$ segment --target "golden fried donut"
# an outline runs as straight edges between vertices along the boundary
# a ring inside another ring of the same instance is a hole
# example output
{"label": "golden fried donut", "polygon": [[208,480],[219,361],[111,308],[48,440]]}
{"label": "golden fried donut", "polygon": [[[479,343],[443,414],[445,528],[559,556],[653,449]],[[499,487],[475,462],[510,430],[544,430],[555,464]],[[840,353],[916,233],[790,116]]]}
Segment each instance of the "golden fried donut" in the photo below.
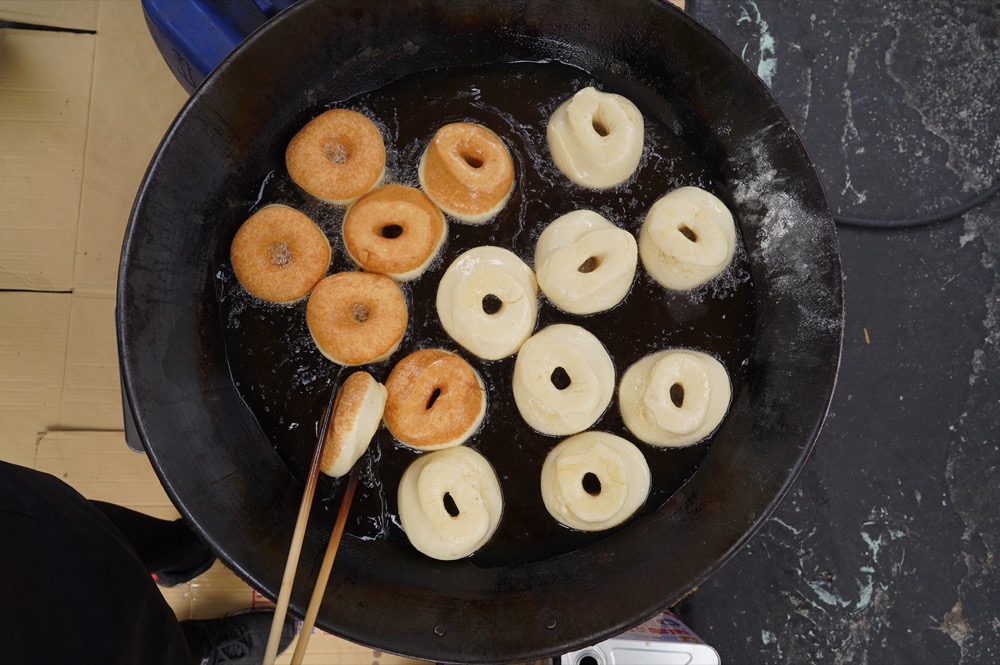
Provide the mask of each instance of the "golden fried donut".
{"label": "golden fried donut", "polygon": [[231,245],[230,258],[234,272],[241,285],[252,295],[263,300],[284,304],[296,302],[306,295],[326,273],[331,259],[331,247],[323,232],[303,213],[283,205],[269,205],[259,210],[246,220],[237,232]]}
{"label": "golden fried donut", "polygon": [[418,277],[432,261],[443,243],[447,228],[444,216],[434,203],[422,192],[412,187],[394,184],[381,187],[366,194],[349,207],[343,223],[343,240],[349,255],[364,270],[384,274],[398,281],[406,281]]}
{"label": "golden fried donut", "polygon": [[328,276],[317,284],[307,303],[306,320],[310,333],[322,354],[337,364],[351,366],[384,360],[397,349],[407,327],[407,310],[403,295],[396,283],[384,275],[360,272],[344,272]]}
{"label": "golden fried donut", "polygon": [[625,439],[606,432],[589,431],[567,438],[549,452],[542,467],[540,487],[544,505],[551,516],[564,525],[584,531],[596,531],[608,529],[620,524],[630,517],[647,499],[651,482],[651,474],[645,458],[635,445]]}
{"label": "golden fried donut", "polygon": [[418,168],[418,176],[422,189],[444,212],[460,221],[473,224],[481,224],[494,217],[505,204],[513,188],[513,162],[509,152],[500,138],[489,129],[475,123],[459,122],[443,126],[435,134],[421,158]]}
{"label": "golden fried donut", "polygon": [[292,180],[308,193],[328,203],[343,205],[355,200],[374,187],[383,178],[385,166],[385,147],[380,131],[374,123],[362,114],[348,109],[334,109],[325,112],[308,122],[289,142],[285,155],[286,167]]}
{"label": "golden fried donut", "polygon": [[482,422],[486,408],[486,389],[477,372],[461,356],[439,349],[426,349],[413,352],[398,362],[391,372],[385,384],[388,392],[384,420],[392,435],[403,444],[419,450],[435,450],[460,445],[472,435]]}
{"label": "golden fried donut", "polygon": [[366,451],[381,422],[386,398],[386,389],[367,372],[359,371],[352,374],[343,382],[336,395],[331,418],[323,444],[319,468],[325,474],[332,477],[340,477],[348,473],[356,462]]}
{"label": "golden fried donut", "polygon": [[710,355],[690,349],[668,349],[642,358],[626,370],[619,386],[619,405],[624,424],[633,435],[648,444],[667,447],[679,447],[693,444],[707,437],[718,427],[728,410],[731,399],[731,387],[728,373],[723,364]]}
{"label": "golden fried donut", "polygon": [[400,523],[411,544],[423,554],[441,560],[454,560],[470,555],[484,545],[496,531],[503,509],[503,497],[496,473],[485,457],[468,447],[461,446],[420,455],[404,472],[398,488],[398,502]]}

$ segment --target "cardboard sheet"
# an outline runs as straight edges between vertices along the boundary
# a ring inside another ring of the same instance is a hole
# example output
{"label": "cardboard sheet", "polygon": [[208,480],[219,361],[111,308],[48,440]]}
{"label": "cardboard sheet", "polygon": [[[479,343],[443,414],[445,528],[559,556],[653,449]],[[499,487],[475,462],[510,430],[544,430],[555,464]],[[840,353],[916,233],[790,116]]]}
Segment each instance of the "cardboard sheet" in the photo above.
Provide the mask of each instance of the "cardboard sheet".
{"label": "cardboard sheet", "polygon": [[[98,35],[0,29],[0,459],[31,465],[38,434],[49,429],[121,430],[122,422],[113,313],[116,273],[123,232],[138,184],[153,150],[186,97],[159,54],[147,31],[138,0],[13,2],[0,0],[0,17],[10,20],[97,30]],[[36,296],[2,292],[25,290],[40,291]]]}
{"label": "cardboard sheet", "polygon": [[71,296],[64,294],[0,292],[0,459],[28,466],[33,465],[35,445],[39,432],[44,432],[56,419],[62,390]]}
{"label": "cardboard sheet", "polygon": [[123,424],[114,315],[115,299],[110,295],[92,295],[76,292],[71,298],[65,361],[64,385],[60,399],[58,413],[53,429],[122,430]]}
{"label": "cardboard sheet", "polygon": [[101,2],[93,78],[93,102],[91,107],[76,253],[74,287],[77,292],[114,295],[121,243],[136,192],[155,148],[188,95],[173,77],[148,33],[137,2]]}
{"label": "cardboard sheet", "polygon": [[126,449],[122,432],[59,431],[46,433],[39,439],[34,468],[57,476],[90,499],[119,504],[162,519],[176,520],[179,516],[156,477],[146,457]]}
{"label": "cardboard sheet", "polygon": [[0,0],[0,18],[8,21],[82,30],[95,30],[97,26],[98,0]]}
{"label": "cardboard sheet", "polygon": [[71,289],[88,120],[95,41],[94,35],[43,32],[7,29],[0,32],[0,199],[0,289],[26,289],[44,291],[67,291]]}

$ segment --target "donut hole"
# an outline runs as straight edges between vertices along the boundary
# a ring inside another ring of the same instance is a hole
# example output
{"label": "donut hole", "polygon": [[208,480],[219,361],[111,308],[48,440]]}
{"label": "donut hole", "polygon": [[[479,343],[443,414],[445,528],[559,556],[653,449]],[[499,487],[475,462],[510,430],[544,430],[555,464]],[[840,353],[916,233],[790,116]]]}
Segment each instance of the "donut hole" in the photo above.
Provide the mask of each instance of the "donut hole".
{"label": "donut hole", "polygon": [[698,237],[696,233],[685,224],[678,225],[678,231],[686,238],[693,243],[698,241]]}
{"label": "donut hole", "polygon": [[596,256],[591,256],[582,263],[578,268],[578,272],[586,274],[593,272],[601,266],[601,258]]}
{"label": "donut hole", "polygon": [[433,406],[442,393],[441,388],[435,388],[432,392],[428,399],[426,403],[425,410],[430,410]]}
{"label": "donut hole", "polygon": [[287,266],[292,261],[292,254],[290,249],[286,243],[282,242],[274,242],[267,246],[268,257],[272,266],[276,268],[281,268]]}
{"label": "donut hole", "polygon": [[674,383],[669,390],[669,395],[672,402],[677,408],[682,408],[684,401],[684,389],[682,384],[678,383]]}
{"label": "donut hole", "polygon": [[501,310],[503,303],[500,298],[493,294],[487,294],[482,300],[482,307],[485,314],[492,315],[497,313]]}
{"label": "donut hole", "polygon": [[398,224],[388,224],[380,228],[379,232],[382,237],[388,239],[392,239],[399,238],[403,233],[403,227]]}
{"label": "donut hole", "polygon": [[370,315],[369,308],[365,303],[356,302],[351,305],[350,314],[353,320],[358,323],[363,323],[367,321]]}
{"label": "donut hole", "polygon": [[551,373],[550,380],[557,390],[563,390],[569,387],[572,382],[570,377],[564,368],[558,367]]}
{"label": "donut hole", "polygon": [[599,477],[595,474],[591,472],[586,472],[582,478],[581,483],[584,490],[591,496],[599,496],[602,490],[602,485]]}
{"label": "donut hole", "polygon": [[484,160],[477,154],[467,151],[460,152],[460,156],[472,169],[480,169],[484,164]]}
{"label": "donut hole", "polygon": [[350,153],[346,146],[336,141],[329,141],[323,144],[322,149],[323,154],[331,163],[340,165],[346,163],[350,157]]}
{"label": "donut hole", "polygon": [[442,498],[443,504],[446,511],[452,518],[459,517],[460,511],[453,497],[447,491]]}
{"label": "donut hole", "polygon": [[592,127],[594,131],[598,136],[602,137],[606,137],[611,133],[610,130],[599,117],[595,116],[592,119]]}

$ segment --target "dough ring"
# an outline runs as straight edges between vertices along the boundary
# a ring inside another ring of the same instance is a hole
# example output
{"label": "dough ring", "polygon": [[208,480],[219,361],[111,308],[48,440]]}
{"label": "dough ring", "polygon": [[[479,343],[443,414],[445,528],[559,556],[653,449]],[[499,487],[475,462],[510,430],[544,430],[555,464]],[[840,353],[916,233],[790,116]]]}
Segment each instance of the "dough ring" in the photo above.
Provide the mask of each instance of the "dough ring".
{"label": "dough ring", "polygon": [[347,474],[367,449],[381,422],[386,399],[386,388],[365,371],[359,371],[352,374],[343,382],[336,395],[331,418],[321,453],[320,470],[328,476],[339,477]]}
{"label": "dough ring", "polygon": [[668,289],[689,290],[707,282],[723,271],[731,262],[735,251],[736,233],[732,214],[718,198],[706,191],[695,187],[682,187],[667,194],[654,203],[644,220],[639,239],[639,253],[645,268],[656,281]]}
{"label": "dough ring", "polygon": [[601,92],[589,86],[581,90],[555,110],[549,121],[546,131],[549,150],[557,167],[574,183],[592,189],[610,188],[627,180],[637,169],[643,150],[643,119],[639,110],[627,99],[619,95]]}
{"label": "dough ring", "polygon": [[474,123],[460,122],[445,125],[436,132],[418,164],[418,178],[422,189],[445,213],[462,222],[481,225],[495,216],[505,205],[513,189],[513,162],[509,152],[501,139],[488,128]]}
{"label": "dough ring", "polygon": [[543,434],[557,436],[574,434],[592,426],[607,408],[614,392],[615,372],[611,358],[602,343],[592,334],[578,326],[566,324],[554,324],[538,332],[524,343],[515,361],[512,385],[515,402],[522,417],[533,428]]}
{"label": "dough ring", "polygon": [[655,446],[678,447],[693,444],[707,437],[716,430],[728,410],[731,398],[731,388],[728,374],[722,363],[706,353],[686,349],[664,350],[644,357],[627,369],[622,378],[619,390],[619,404],[624,423],[631,433],[644,442]]}
{"label": "dough ring", "polygon": [[231,245],[230,258],[234,273],[241,285],[252,295],[263,300],[283,304],[291,304],[306,296],[324,276],[332,259],[330,244],[322,231],[303,213],[284,205],[269,205],[259,210],[246,220],[237,232]]}
{"label": "dough ring", "polygon": [[485,386],[478,374],[466,361],[456,354],[439,349],[424,349],[411,353],[396,364],[386,381],[388,395],[384,416],[385,423],[394,437],[403,444],[419,450],[433,450],[460,445],[478,429],[484,417],[487,403]]}
{"label": "dough ring", "polygon": [[416,279],[433,260],[445,239],[447,228],[444,216],[434,203],[418,190],[404,185],[385,185],[364,195],[348,209],[343,223],[342,234],[346,250],[354,262],[366,271],[384,274],[399,282]]}
{"label": "dough ring", "polygon": [[643,455],[631,442],[608,432],[589,431],[567,438],[550,451],[544,462],[541,473],[541,489],[544,505],[552,517],[564,525],[584,531],[600,531],[619,525],[635,513],[648,497],[651,480],[650,470]]}
{"label": "dough ring", "polygon": [[398,490],[398,508],[401,525],[412,545],[425,555],[441,560],[454,560],[468,556],[484,545],[496,531],[503,509],[503,499],[497,475],[485,457],[470,448],[462,446],[423,454],[409,466],[402,476]]}
{"label": "dough ring", "polygon": [[557,218],[544,229],[537,242],[534,263],[539,286],[551,302],[562,310],[574,314],[590,314],[606,310],[618,304],[629,292],[635,275],[637,263],[637,244],[632,234],[616,226],[597,213],[589,210],[577,210]]}
{"label": "dough ring", "polygon": [[374,187],[383,178],[385,163],[385,147],[380,131],[374,123],[362,114],[348,109],[334,109],[325,112],[308,122],[290,141],[285,152],[286,168],[293,181],[308,193],[330,204],[346,205]]}
{"label": "dough ring", "polygon": [[516,353],[535,328],[537,316],[537,284],[534,273],[525,263],[509,250],[491,246],[480,246],[464,252],[446,270],[438,286],[436,305],[439,318],[446,332],[458,343],[480,358],[494,360]]}
{"label": "dough ring", "polygon": [[352,366],[381,361],[387,358],[397,349],[406,329],[408,316],[405,300],[399,286],[388,277],[374,273],[356,272],[345,272],[331,275],[320,281],[309,298],[306,309],[306,319],[309,331],[319,350],[330,360],[341,365]]}

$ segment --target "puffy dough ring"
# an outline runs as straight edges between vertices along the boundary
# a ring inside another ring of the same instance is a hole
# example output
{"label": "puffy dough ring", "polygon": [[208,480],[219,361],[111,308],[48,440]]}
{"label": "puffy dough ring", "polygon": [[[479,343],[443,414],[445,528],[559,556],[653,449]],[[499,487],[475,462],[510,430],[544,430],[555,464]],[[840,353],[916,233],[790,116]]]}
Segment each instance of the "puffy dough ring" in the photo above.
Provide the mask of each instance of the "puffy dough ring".
{"label": "puffy dough ring", "polygon": [[639,253],[645,268],[656,281],[666,288],[677,290],[691,289],[712,279],[729,265],[735,252],[736,232],[732,214],[718,198],[706,191],[696,187],[682,187],[669,193],[653,204],[644,221],[639,237]]}
{"label": "puffy dough ring", "polygon": [[411,187],[400,185],[386,185],[364,195],[349,208],[344,219],[342,231],[345,247],[353,260],[365,270],[384,274],[399,282],[417,278],[435,257],[445,238],[447,227],[443,214],[422,192]]}
{"label": "puffy dough ring", "polygon": [[407,309],[403,295],[396,283],[384,275],[360,272],[345,272],[331,275],[320,281],[309,298],[306,309],[306,319],[309,330],[319,350],[334,363],[351,366],[384,360],[396,350],[405,332],[407,323]]}
{"label": "puffy dough ring", "polygon": [[396,364],[386,381],[388,395],[384,416],[385,423],[395,438],[405,445],[420,450],[433,450],[460,445],[476,431],[484,418],[486,407],[486,389],[477,372],[461,356],[439,349],[424,349],[411,353]]}
{"label": "puffy dough ring", "polygon": [[551,302],[564,311],[574,314],[591,314],[614,307],[628,294],[634,278],[637,264],[637,244],[632,234],[616,226],[596,212],[585,210],[578,210],[559,217],[546,227],[538,239],[535,254],[535,269],[539,286]]}
{"label": "puffy dough ring", "polygon": [[578,326],[567,324],[554,324],[538,332],[524,343],[516,358],[512,384],[515,402],[521,415],[530,426],[543,434],[559,436],[573,434],[586,429],[595,423],[608,406],[614,391],[615,373],[611,358],[602,343],[592,334]]}
{"label": "puffy dough ring", "polygon": [[320,470],[331,477],[339,477],[347,474],[367,449],[381,422],[386,399],[386,388],[365,371],[359,371],[350,375],[341,386],[335,398],[331,422],[328,427],[321,454]]}
{"label": "puffy dough ring", "polygon": [[240,227],[231,245],[230,258],[235,275],[243,287],[252,295],[263,300],[285,304],[294,303],[306,295],[324,276],[331,260],[331,247],[323,232],[304,214],[287,206],[269,205],[256,212]]}
{"label": "puffy dough ring", "polygon": [[409,466],[402,476],[398,490],[398,506],[401,525],[412,545],[425,555],[441,560],[454,560],[470,555],[484,545],[494,535],[503,511],[503,497],[495,472],[483,456],[468,447],[458,447],[422,455]]}
{"label": "puffy dough ring", "polygon": [[546,132],[549,149],[556,165],[573,183],[593,189],[609,188],[624,182],[635,172],[641,158],[643,147],[643,119],[639,110],[626,98],[616,94],[604,93],[589,87],[578,92],[556,109],[549,121]]}
{"label": "puffy dough ring", "polygon": [[731,388],[728,374],[724,366],[713,357],[701,352],[684,349],[660,351],[641,359],[625,371],[619,390],[619,404],[625,425],[637,438],[649,444],[668,447],[678,447],[693,444],[709,436],[720,424],[729,407],[731,396]]}
{"label": "puffy dough ring", "polygon": [[566,526],[585,531],[599,531],[617,526],[634,514],[647,498],[651,481],[651,475],[647,462],[636,446],[621,437],[605,432],[589,431],[571,437],[558,444],[546,457],[541,474],[541,489],[544,505],[552,517]]}
{"label": "puffy dough ring", "polygon": [[445,330],[454,340],[479,357],[490,360],[504,358],[516,352],[533,331],[537,317],[537,282],[531,269],[509,250],[492,246],[482,246],[466,251],[454,260],[442,277],[437,290],[436,305],[438,315]]}
{"label": "puffy dough ring", "polygon": [[421,158],[418,168],[418,178],[423,190],[444,212],[460,221],[480,225],[495,216],[506,203],[513,188],[513,161],[504,143],[494,132],[478,124],[461,122],[444,125],[435,134]]}
{"label": "puffy dough ring", "polygon": [[385,166],[385,148],[381,133],[373,122],[360,113],[346,109],[334,109],[325,112],[308,122],[290,141],[285,152],[286,167],[292,180],[310,194],[328,203],[346,205],[371,189],[383,178]]}

